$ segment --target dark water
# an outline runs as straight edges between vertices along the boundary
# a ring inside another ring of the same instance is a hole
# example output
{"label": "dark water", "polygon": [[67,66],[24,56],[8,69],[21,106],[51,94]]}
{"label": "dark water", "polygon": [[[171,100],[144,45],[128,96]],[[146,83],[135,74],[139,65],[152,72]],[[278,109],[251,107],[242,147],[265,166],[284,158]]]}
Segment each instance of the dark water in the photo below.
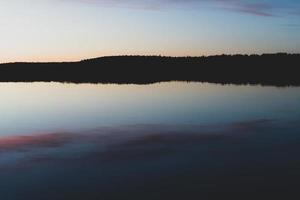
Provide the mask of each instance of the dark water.
{"label": "dark water", "polygon": [[133,85],[108,85],[44,83],[0,83],[0,108],[1,112],[0,125],[0,199],[6,200],[51,199],[204,199],[226,198],[255,199],[279,197],[286,198],[290,195],[297,197],[300,175],[300,87],[282,88],[253,86],[220,85],[201,83],[170,82],[143,86]]}

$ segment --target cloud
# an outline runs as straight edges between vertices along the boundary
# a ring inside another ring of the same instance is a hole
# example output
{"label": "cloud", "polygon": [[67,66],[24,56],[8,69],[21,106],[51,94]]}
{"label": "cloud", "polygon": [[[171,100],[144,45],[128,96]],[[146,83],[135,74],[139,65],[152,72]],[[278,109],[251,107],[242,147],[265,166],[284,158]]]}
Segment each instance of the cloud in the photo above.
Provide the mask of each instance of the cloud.
{"label": "cloud", "polygon": [[232,11],[250,14],[252,15],[268,17],[275,16],[274,12],[275,8],[275,6],[269,3],[264,2],[254,2],[256,1],[250,2],[233,0],[220,0],[215,2],[221,2],[221,8]]}
{"label": "cloud", "polygon": [[254,1],[242,0],[138,0],[79,0],[63,0],[61,1],[76,2],[80,2],[84,3],[95,4],[103,6],[116,7],[123,7],[139,9],[147,9],[156,10],[172,8],[192,8],[194,9],[209,8],[226,10],[228,11],[244,13],[252,15],[267,17],[275,16],[275,11],[279,8],[277,3],[276,5],[270,1],[260,1],[252,0]]}

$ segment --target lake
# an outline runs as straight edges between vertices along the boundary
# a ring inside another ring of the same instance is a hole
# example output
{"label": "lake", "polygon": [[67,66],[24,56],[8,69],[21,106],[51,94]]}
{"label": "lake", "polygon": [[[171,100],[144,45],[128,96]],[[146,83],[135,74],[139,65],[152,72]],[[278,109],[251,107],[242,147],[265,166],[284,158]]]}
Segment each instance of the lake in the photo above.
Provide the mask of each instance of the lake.
{"label": "lake", "polygon": [[300,177],[300,87],[280,87],[240,85],[223,85],[207,83],[185,82],[167,82],[145,85],[87,84],[47,83],[37,82],[35,83],[0,83],[0,197],[5,200],[52,199],[58,200],[63,199],[178,199],[234,197],[242,198],[273,197],[284,197],[288,194],[297,194]]}

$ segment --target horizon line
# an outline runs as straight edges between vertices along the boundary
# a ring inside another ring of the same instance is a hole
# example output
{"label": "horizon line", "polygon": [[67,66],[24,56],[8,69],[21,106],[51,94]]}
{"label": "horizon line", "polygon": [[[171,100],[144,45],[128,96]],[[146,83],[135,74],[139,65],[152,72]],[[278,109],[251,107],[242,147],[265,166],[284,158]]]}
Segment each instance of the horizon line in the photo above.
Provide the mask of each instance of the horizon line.
{"label": "horizon line", "polygon": [[0,65],[11,64],[42,64],[61,63],[78,63],[82,62],[87,61],[104,58],[124,57],[152,57],[171,58],[205,58],[223,56],[254,56],[273,55],[300,55],[300,53],[299,53],[298,53],[276,52],[278,53],[264,53],[254,54],[256,53],[250,54],[245,53],[227,54],[215,54],[209,55],[189,56],[190,55],[182,56],[172,56],[164,55],[156,54],[158,55],[152,54],[154,55],[132,54],[130,55],[126,54],[103,56],[87,58],[78,60],[70,61],[26,61],[6,62],[0,62]]}

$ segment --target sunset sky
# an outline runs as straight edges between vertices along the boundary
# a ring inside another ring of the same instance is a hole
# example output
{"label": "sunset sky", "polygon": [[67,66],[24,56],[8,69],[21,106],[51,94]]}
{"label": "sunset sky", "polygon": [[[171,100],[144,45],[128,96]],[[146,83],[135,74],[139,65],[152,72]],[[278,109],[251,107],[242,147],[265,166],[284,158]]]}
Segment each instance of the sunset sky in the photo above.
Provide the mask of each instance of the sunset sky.
{"label": "sunset sky", "polygon": [[110,55],[124,55],[132,54],[147,55],[194,56],[218,54],[253,53],[266,53],[281,52],[300,53],[300,0],[294,0],[150,0],[20,0],[0,0],[0,62],[31,61],[65,61]]}

